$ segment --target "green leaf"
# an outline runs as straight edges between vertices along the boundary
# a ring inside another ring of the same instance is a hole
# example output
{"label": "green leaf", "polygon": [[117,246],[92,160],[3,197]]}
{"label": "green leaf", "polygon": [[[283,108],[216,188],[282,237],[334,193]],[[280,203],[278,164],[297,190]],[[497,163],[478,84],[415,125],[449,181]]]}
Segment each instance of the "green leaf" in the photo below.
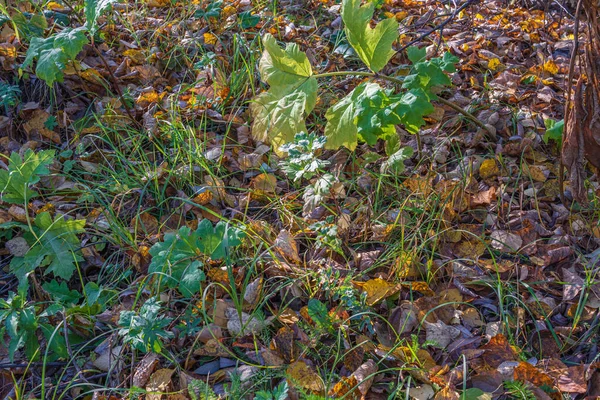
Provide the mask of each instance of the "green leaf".
{"label": "green leaf", "polygon": [[425,124],[423,117],[433,112],[434,108],[427,96],[422,89],[413,89],[400,96],[398,100],[389,106],[389,112],[385,110],[385,122],[393,124],[402,123],[408,132],[415,134],[419,131],[420,127]]}
{"label": "green leaf", "polygon": [[203,263],[197,259],[202,254],[215,259],[221,259],[226,257],[229,248],[239,245],[244,234],[240,229],[231,226],[221,221],[214,228],[210,221],[206,219],[200,222],[196,231],[192,232],[190,228],[183,226],[176,232],[166,233],[162,241],[153,245],[149,252],[152,257],[148,272],[154,274],[170,288],[177,288],[184,296],[191,297],[200,290],[200,283],[206,278],[202,269]]}
{"label": "green leaf", "polygon": [[89,42],[86,36],[86,29],[83,27],[79,27],[74,29],[66,28],[54,36],[54,47],[62,49],[68,58],[72,60],[80,53],[84,45]]}
{"label": "green leaf", "polygon": [[68,60],[68,58],[63,50],[58,48],[52,48],[52,49],[44,51],[40,55],[36,67],[36,73],[37,77],[45,81],[49,86],[53,86],[55,81],[62,82],[64,78],[63,71]]}
{"label": "green leaf", "polygon": [[331,323],[329,316],[327,307],[323,303],[318,300],[313,298],[309,300],[308,305],[308,313],[312,320],[319,326],[325,328],[330,327]]}
{"label": "green leaf", "polygon": [[398,174],[403,172],[405,167],[404,165],[404,161],[410,158],[413,154],[413,149],[407,146],[400,149],[389,157],[387,160],[382,163],[381,168],[381,173],[391,173]]}
{"label": "green leaf", "polygon": [[218,222],[214,228],[209,220],[205,219],[199,223],[196,233],[199,238],[198,248],[203,253],[210,256],[214,260],[226,258],[228,249],[240,245],[244,234],[240,229],[231,226],[225,222],[222,221]]}
{"label": "green leaf", "polygon": [[[172,232],[166,233],[162,241],[153,245],[149,251],[152,258],[148,271],[151,274],[158,274],[157,279],[164,281],[169,288],[178,288],[184,274],[193,274],[203,265],[195,259],[199,256],[198,245],[199,236],[188,227],[185,226],[180,228],[177,232]],[[182,290],[188,295],[192,283],[189,277]],[[198,285],[196,292],[200,289]]]}
{"label": "green leaf", "polygon": [[254,138],[259,141],[270,142],[279,156],[284,154],[280,149],[281,146],[292,141],[296,134],[307,131],[304,119],[309,110],[306,106],[313,107],[316,100],[317,83],[315,78],[310,78],[295,90],[282,96],[271,90],[260,94],[251,104],[250,108],[253,118],[252,133]]}
{"label": "green leaf", "polygon": [[98,28],[98,18],[105,12],[111,8],[112,4],[117,2],[117,0],[84,0],[84,11],[86,19],[86,23],[85,27],[94,35]]}
{"label": "green leaf", "polygon": [[407,49],[407,55],[410,61],[414,64],[425,60],[426,56],[426,48],[421,48],[421,49],[415,46],[412,46]]}
{"label": "green leaf", "polygon": [[546,129],[543,139],[546,144],[551,140],[552,140],[558,143],[561,143],[563,133],[564,129],[564,120],[557,121],[550,119],[545,119],[544,122]]}
{"label": "green leaf", "polygon": [[76,304],[82,296],[78,292],[74,290],[70,290],[67,285],[65,281],[58,283],[55,279],[42,285],[43,289],[51,295],[54,300],[67,304],[67,305]]}
{"label": "green leaf", "polygon": [[280,164],[285,173],[296,182],[303,178],[310,179],[320,170],[330,162],[319,159],[316,153],[325,146],[326,138],[322,136],[318,136],[313,133],[309,134],[303,132],[295,135],[293,142],[288,143],[280,148],[284,151],[288,153],[288,158],[281,161]]}
{"label": "green leaf", "polygon": [[251,11],[245,11],[239,14],[239,16],[240,22],[242,29],[247,29],[255,27],[260,21],[260,16],[252,13]]}
{"label": "green leaf", "polygon": [[37,38],[32,39],[29,47],[22,67],[26,68],[32,64],[34,59],[38,60],[35,71],[36,75],[50,86],[57,81],[61,82],[64,78],[63,71],[67,62],[74,59],[79,53],[88,40],[85,34],[86,28],[80,27],[75,29],[69,28],[65,28],[60,32],[45,39]]}
{"label": "green leaf", "polygon": [[280,48],[272,34],[265,34],[263,37],[263,44],[265,48],[259,64],[259,69],[262,80],[266,82],[276,91],[280,90],[285,93],[290,93],[289,86],[296,87],[313,75],[312,68],[306,54],[300,50],[297,44],[293,43],[288,43],[285,49]]}
{"label": "green leaf", "polygon": [[[359,136],[359,130],[357,124],[357,116],[366,110],[364,103],[370,101],[370,98],[375,97],[382,91],[381,87],[377,84],[368,82],[360,84],[350,93],[341,100],[328,109],[326,113],[327,122],[324,133],[327,138],[326,149],[336,149],[342,146],[346,147],[352,151],[356,148]],[[363,117],[360,117],[362,122],[367,119]]]}
{"label": "green leaf", "polygon": [[148,352],[153,351],[160,354],[162,347],[162,338],[168,338],[173,337],[173,333],[165,330],[173,319],[160,315],[161,308],[160,303],[154,298],[150,298],[143,304],[138,313],[134,311],[122,311],[119,318],[118,324],[120,327],[119,334],[124,336],[124,343],[129,343],[135,348],[143,352]]}
{"label": "green leaf", "polygon": [[370,26],[370,22],[373,16],[375,4],[370,2],[361,7],[361,0],[342,0],[342,18],[345,25],[344,29],[349,42],[363,62],[368,66],[371,71],[376,72],[380,71],[388,62],[395,53],[392,47],[393,42],[397,40],[399,36],[398,29],[399,25],[395,18],[391,18],[381,21],[373,30]]}
{"label": "green leaf", "polygon": [[270,89],[266,92],[259,95],[251,105],[251,111],[253,118],[252,135],[256,140],[265,141],[270,141],[278,154],[283,156],[283,152],[279,148],[284,144],[292,141],[296,134],[306,130],[304,118],[314,108],[317,98],[317,82],[313,75],[311,66],[306,54],[300,51],[296,44],[288,44],[285,49],[279,48],[273,35],[267,34],[262,38],[265,48],[259,64],[259,69],[262,79],[270,85]]}
{"label": "green leaf", "polygon": [[449,53],[445,53],[442,58],[436,58],[429,60],[425,60],[425,49],[420,50],[412,46],[408,52],[409,58],[413,63],[412,73],[405,77],[402,87],[406,89],[421,89],[427,94],[428,98],[433,100],[437,98],[432,89],[442,86],[447,86],[451,85],[451,80],[445,73],[457,71],[454,64],[459,60]]}
{"label": "green leaf", "polygon": [[194,18],[203,18],[207,19],[212,17],[213,18],[218,18],[221,13],[221,8],[224,1],[219,0],[210,2],[204,10],[200,9],[196,10],[194,14]]}
{"label": "green leaf", "polygon": [[52,273],[54,276],[69,280],[76,268],[76,263],[83,260],[79,252],[80,242],[76,235],[84,231],[85,220],[66,220],[63,215],[55,217],[54,221],[48,211],[38,214],[34,222],[33,231],[24,235],[31,247],[29,251],[22,257],[13,257],[10,266],[10,270],[19,280],[21,284],[26,283],[27,276],[39,266],[46,266],[45,274]]}
{"label": "green leaf", "polygon": [[48,167],[54,160],[54,150],[46,150],[35,153],[29,148],[22,158],[18,153],[14,152],[10,155],[8,170],[0,169],[0,199],[5,202],[16,204],[24,204],[37,196],[36,192],[30,189],[30,186],[38,182],[42,176],[47,176],[50,172]]}
{"label": "green leaf", "polygon": [[389,117],[390,112],[389,106],[393,100],[389,96],[387,92],[377,85],[371,92],[357,100],[356,113],[356,119],[359,140],[366,142],[370,145],[374,145],[379,138],[386,139],[396,134],[395,125],[400,122],[396,119]]}

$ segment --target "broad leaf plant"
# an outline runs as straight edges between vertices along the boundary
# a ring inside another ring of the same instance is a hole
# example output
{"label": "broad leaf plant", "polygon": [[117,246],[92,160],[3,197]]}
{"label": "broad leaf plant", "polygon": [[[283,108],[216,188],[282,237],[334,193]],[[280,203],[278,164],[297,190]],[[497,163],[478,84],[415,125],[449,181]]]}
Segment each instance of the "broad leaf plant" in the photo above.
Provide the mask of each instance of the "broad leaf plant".
{"label": "broad leaf plant", "polygon": [[[393,159],[404,159],[409,153],[400,148],[395,126],[402,124],[409,133],[416,134],[425,123],[423,117],[435,111],[431,102],[437,99],[436,93],[441,87],[451,85],[447,72],[454,72],[457,58],[448,53],[439,58],[427,60],[425,49],[409,48],[407,54],[412,66],[409,74],[403,77],[387,76],[380,73],[394,55],[393,43],[399,38],[397,21],[392,18],[381,21],[372,29],[370,23],[374,13],[375,4],[371,2],[361,6],[361,0],[343,0],[341,13],[347,40],[369,71],[340,71],[315,74],[306,54],[300,50],[297,44],[289,43],[282,49],[271,34],[263,36],[264,51],[259,64],[261,79],[269,85],[269,89],[256,97],[251,105],[253,120],[252,132],[255,139],[271,143],[279,156],[287,155],[289,148],[286,144],[293,142],[296,135],[307,131],[305,119],[314,108],[317,102],[319,78],[348,75],[363,76],[371,78],[360,84],[325,112],[327,121],[324,131],[326,149],[337,149],[342,146],[354,151],[359,141],[373,145],[380,139],[386,141],[386,152],[390,157],[399,152]],[[384,88],[375,80],[384,80],[393,84],[393,89]]]}

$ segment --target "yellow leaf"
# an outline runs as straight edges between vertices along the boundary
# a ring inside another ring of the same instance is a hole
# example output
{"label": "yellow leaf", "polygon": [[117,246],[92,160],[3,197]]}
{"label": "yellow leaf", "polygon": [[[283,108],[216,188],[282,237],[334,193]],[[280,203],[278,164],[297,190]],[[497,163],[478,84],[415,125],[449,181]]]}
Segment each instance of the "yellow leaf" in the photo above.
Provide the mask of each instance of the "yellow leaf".
{"label": "yellow leaf", "polygon": [[147,4],[149,8],[150,7],[158,8],[167,7],[171,5],[170,0],[148,0]]}
{"label": "yellow leaf", "polygon": [[404,11],[400,11],[395,14],[395,17],[397,21],[402,21],[404,19],[408,16],[408,12]]}
{"label": "yellow leaf", "polygon": [[141,95],[136,99],[136,103],[143,108],[146,107],[151,104],[154,103],[158,102],[160,99],[159,95],[156,91],[152,90],[150,91],[139,94]]}
{"label": "yellow leaf", "polygon": [[475,240],[471,241],[469,240],[465,240],[453,246],[453,251],[457,256],[466,258],[471,259],[477,259],[485,252],[487,248],[485,243],[480,240]]}
{"label": "yellow leaf", "polygon": [[228,18],[228,17],[237,13],[237,11],[235,7],[228,5],[224,7],[221,13],[221,17],[224,19]]}
{"label": "yellow leaf", "polygon": [[475,19],[480,20],[485,20],[485,17],[482,15],[478,13],[475,15]]}
{"label": "yellow leaf", "polygon": [[353,282],[354,285],[360,288],[367,293],[367,297],[366,301],[367,305],[371,306],[375,304],[388,297],[392,296],[398,292],[400,288],[400,285],[390,283],[380,278],[375,278],[377,279],[372,279],[366,282]]}
{"label": "yellow leaf", "polygon": [[129,49],[122,52],[123,56],[127,57],[135,64],[141,64],[145,63],[146,59],[146,58],[143,52],[139,50],[133,49]]}
{"label": "yellow leaf", "polygon": [[493,58],[488,61],[488,68],[493,71],[497,70],[502,64],[500,60],[497,58]]}
{"label": "yellow leaf", "polygon": [[555,62],[551,60],[549,60],[545,62],[543,66],[543,71],[547,72],[552,75],[554,75],[558,73],[559,71],[559,69]]}
{"label": "yellow leaf", "polygon": [[81,73],[81,77],[86,80],[92,83],[97,84],[103,84],[103,80],[102,76],[97,70],[92,68],[89,68],[82,72]]}
{"label": "yellow leaf", "polygon": [[293,385],[301,387],[301,388],[320,395],[324,390],[324,384],[320,376],[318,376],[314,370],[305,363],[301,361],[298,361],[293,363],[287,368],[286,375]]}
{"label": "yellow leaf", "polygon": [[498,166],[496,160],[492,159],[487,159],[482,162],[482,163],[480,167],[479,174],[482,179],[485,179],[493,177],[499,175],[500,171]]}
{"label": "yellow leaf", "polygon": [[252,181],[252,185],[255,190],[261,191],[267,193],[275,193],[277,182],[275,175],[271,174],[263,173],[256,176]]}
{"label": "yellow leaf", "polygon": [[217,36],[209,32],[207,32],[203,34],[203,35],[205,43],[209,45],[213,45],[217,44],[218,40]]}
{"label": "yellow leaf", "polygon": [[3,43],[1,44],[0,45],[0,56],[11,58],[16,58],[17,54],[16,48],[14,45],[7,43]]}
{"label": "yellow leaf", "polygon": [[49,10],[56,11],[63,10],[64,8],[64,6],[56,2],[52,1],[50,1],[50,2],[46,4],[46,6]]}

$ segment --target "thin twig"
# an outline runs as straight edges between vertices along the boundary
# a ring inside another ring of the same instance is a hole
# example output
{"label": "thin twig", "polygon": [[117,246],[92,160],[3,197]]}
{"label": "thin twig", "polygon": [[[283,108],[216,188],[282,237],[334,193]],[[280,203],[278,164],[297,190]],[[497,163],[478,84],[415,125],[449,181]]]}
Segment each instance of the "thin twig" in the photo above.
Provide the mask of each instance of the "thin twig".
{"label": "thin twig", "polygon": [[66,349],[69,356],[72,361],[72,363],[76,370],[78,374],[85,383],[90,383],[84,375],[80,367],[77,363],[77,361],[73,355],[68,336],[68,328],[66,316],[66,311],[62,312],[63,318],[63,329]]}
{"label": "thin twig", "polygon": [[478,0],[467,0],[464,4],[454,11],[448,18],[438,25],[432,28],[428,31],[422,34],[415,39],[411,41],[396,51],[401,52],[416,43],[421,41],[435,31],[443,29],[446,25],[452,21],[456,15],[473,3],[474,3]]}

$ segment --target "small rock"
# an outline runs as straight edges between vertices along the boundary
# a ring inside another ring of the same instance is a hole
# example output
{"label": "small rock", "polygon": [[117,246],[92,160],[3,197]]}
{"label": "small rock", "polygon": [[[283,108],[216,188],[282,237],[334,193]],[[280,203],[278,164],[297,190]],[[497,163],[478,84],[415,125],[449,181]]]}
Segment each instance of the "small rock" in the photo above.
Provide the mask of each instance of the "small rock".
{"label": "small rock", "polygon": [[7,241],[5,244],[6,249],[15,257],[21,257],[25,255],[29,251],[30,247],[27,242],[23,237],[16,237]]}
{"label": "small rock", "polygon": [[15,220],[19,222],[26,223],[27,221],[27,214],[24,208],[14,205],[13,205],[9,208],[8,212],[11,217]]}

